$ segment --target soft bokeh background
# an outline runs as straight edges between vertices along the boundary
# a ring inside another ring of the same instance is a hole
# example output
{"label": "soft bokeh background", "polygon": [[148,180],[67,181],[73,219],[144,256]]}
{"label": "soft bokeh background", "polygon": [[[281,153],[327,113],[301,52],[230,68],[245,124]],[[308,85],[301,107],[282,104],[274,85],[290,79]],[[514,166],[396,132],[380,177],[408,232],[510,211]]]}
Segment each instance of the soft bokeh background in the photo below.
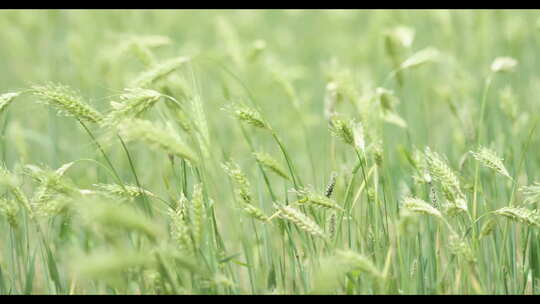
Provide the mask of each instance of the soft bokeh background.
{"label": "soft bokeh background", "polygon": [[[326,122],[322,119],[325,82],[333,64],[350,72],[360,90],[379,85],[393,66],[384,50],[384,32],[397,26],[404,25],[414,29],[415,34],[410,53],[428,46],[436,47],[445,54],[445,61],[414,72],[400,91],[400,113],[410,125],[411,141],[419,145],[429,143],[457,157],[457,151],[447,142],[453,134],[457,121],[448,115],[447,97],[455,103],[458,111],[465,110],[463,104],[470,105],[469,112],[478,109],[482,85],[492,59],[502,55],[514,57],[520,62],[519,69],[512,77],[496,82],[487,115],[497,115],[498,91],[505,86],[511,86],[521,106],[533,113],[538,95],[538,57],[539,13],[535,11],[430,11],[398,10],[366,11],[272,10],[197,11],[155,10],[144,11],[30,10],[28,11],[0,11],[0,91],[8,91],[50,81],[63,83],[78,89],[100,110],[108,106],[107,97],[118,93],[133,76],[144,68],[137,59],[129,55],[113,58],[110,50],[118,46],[127,35],[163,35],[171,38],[172,44],[155,49],[159,59],[182,55],[197,55],[219,60],[242,80],[255,95],[259,105],[272,120],[275,127],[287,132],[290,145],[299,144],[295,158],[302,162],[306,152],[301,140],[295,140],[304,135],[293,123],[296,113],[290,110],[291,101],[275,82],[274,69],[293,78],[299,103],[304,112],[309,137],[321,139],[327,137]],[[65,127],[73,122],[53,119],[46,109],[27,100],[10,109],[10,117],[23,129],[28,139],[28,157],[55,165],[80,155],[84,149],[85,140],[76,128]],[[224,102],[220,80],[227,77],[209,61],[194,64],[211,126],[211,132],[216,141],[228,142],[229,125],[220,109]],[[492,139],[499,146],[510,146],[516,143],[502,142],[505,136],[495,136],[511,129],[506,123],[497,120],[490,129]],[[264,41],[267,47],[254,63],[244,64],[242,58],[258,40]],[[320,152],[322,140],[312,140],[312,154],[326,172],[324,154]],[[392,127],[388,131],[394,147],[404,142],[403,132]],[[10,161],[15,161],[14,149],[10,144],[7,150]],[[232,145],[229,152],[239,148]]]}

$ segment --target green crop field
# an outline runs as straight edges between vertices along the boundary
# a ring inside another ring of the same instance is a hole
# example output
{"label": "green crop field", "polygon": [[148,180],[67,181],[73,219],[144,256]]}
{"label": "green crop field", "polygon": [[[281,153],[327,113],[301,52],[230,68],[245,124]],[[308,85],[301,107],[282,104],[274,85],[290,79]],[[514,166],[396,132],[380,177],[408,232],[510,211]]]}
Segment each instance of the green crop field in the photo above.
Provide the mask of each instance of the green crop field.
{"label": "green crop field", "polygon": [[360,10],[215,10],[1,10],[0,19],[0,294],[540,294],[540,171],[540,11],[496,10]]}

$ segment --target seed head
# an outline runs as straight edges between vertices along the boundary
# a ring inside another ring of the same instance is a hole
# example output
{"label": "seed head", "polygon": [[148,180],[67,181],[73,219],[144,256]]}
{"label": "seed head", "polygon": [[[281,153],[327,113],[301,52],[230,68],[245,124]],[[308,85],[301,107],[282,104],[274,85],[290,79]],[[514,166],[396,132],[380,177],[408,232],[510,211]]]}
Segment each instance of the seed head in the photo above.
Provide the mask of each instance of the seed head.
{"label": "seed head", "polygon": [[540,202],[540,183],[537,182],[532,185],[526,186],[525,186],[520,189],[525,197],[525,203],[530,204],[539,204]]}
{"label": "seed head", "polygon": [[325,195],[320,194],[312,190],[306,188],[296,191],[300,196],[304,197],[296,202],[302,204],[307,203],[305,204],[310,204],[314,206],[328,209],[332,209],[340,211],[344,211],[344,209],[337,204],[334,200],[330,198]]}
{"label": "seed head", "polygon": [[19,207],[14,201],[3,198],[0,198],[0,214],[2,214],[7,220],[11,227],[16,228],[18,227],[18,222],[19,224],[18,217]]}
{"label": "seed head", "polygon": [[330,131],[332,135],[336,137],[341,139],[345,143],[351,145],[355,145],[355,137],[353,129],[354,123],[353,119],[348,121],[340,119],[334,116],[330,123]]}
{"label": "seed head", "polygon": [[147,88],[155,82],[165,77],[176,70],[191,60],[187,57],[177,57],[163,62],[155,65],[135,78],[130,87],[137,88]]}
{"label": "seed head", "polygon": [[364,129],[362,123],[359,122],[354,124],[353,135],[354,133],[354,143],[355,147],[361,151],[365,151],[365,144]]}
{"label": "seed head", "polygon": [[327,229],[329,238],[333,238],[335,236],[336,228],[336,220],[337,216],[336,212],[331,212],[328,218]]}
{"label": "seed head", "polygon": [[251,204],[246,203],[242,203],[241,206],[242,210],[248,215],[253,218],[263,222],[267,222],[269,219],[267,215],[260,209]]}
{"label": "seed head", "polygon": [[194,254],[194,245],[191,236],[191,231],[188,223],[185,216],[185,211],[182,205],[180,205],[175,209],[169,210],[169,217],[171,221],[171,235],[177,243],[181,250],[190,255]]}
{"label": "seed head", "polygon": [[114,126],[123,120],[126,119],[136,118],[149,109],[159,100],[162,95],[157,91],[146,89],[134,88],[132,89],[126,89],[124,94],[120,95],[119,98],[121,102],[110,102],[113,109],[106,117],[105,124]]}
{"label": "seed head", "polygon": [[250,190],[250,185],[248,179],[237,164],[232,162],[227,162],[222,164],[222,167],[224,170],[234,182],[237,188],[236,191],[238,195],[245,204],[251,204],[252,200]]}
{"label": "seed head", "polygon": [[337,83],[332,81],[327,84],[324,102],[324,116],[326,120],[330,121],[333,115],[334,116],[335,114],[335,109],[337,104],[339,100],[339,94],[337,88],[338,88]]}
{"label": "seed head", "polygon": [[305,231],[315,236],[325,237],[323,230],[311,219],[306,215],[300,211],[296,209],[289,206],[282,206],[274,203],[274,207],[280,211],[280,217],[284,218],[290,221],[300,228],[300,229]]}
{"label": "seed head", "polygon": [[432,47],[428,47],[415,53],[403,62],[400,66],[400,70],[415,68],[423,65],[429,63],[437,61],[440,57],[440,52],[436,49]]}
{"label": "seed head", "polygon": [[8,107],[12,101],[22,93],[18,92],[11,92],[9,93],[5,93],[1,95],[0,96],[0,114]]}
{"label": "seed head", "polygon": [[379,106],[381,111],[382,119],[387,122],[398,126],[402,128],[406,128],[407,124],[398,114],[396,110],[396,106],[400,103],[400,101],[393,91],[384,88],[378,87],[375,92],[375,96],[378,101]]}
{"label": "seed head", "polygon": [[265,152],[254,152],[253,154],[255,157],[258,163],[262,165],[264,167],[269,169],[278,175],[288,180],[290,179],[289,177],[281,165],[269,154]]}
{"label": "seed head", "polygon": [[459,179],[453,171],[447,164],[440,155],[426,147],[425,152],[425,158],[431,178],[432,177],[440,183],[444,196],[450,203],[450,209],[458,212],[467,210],[467,206],[465,201],[465,197],[460,187]]}
{"label": "seed head", "polygon": [[179,136],[171,128],[165,129],[156,125],[149,121],[140,119],[131,119],[129,120],[123,120],[121,124],[118,127],[120,135],[128,141],[141,141],[148,144],[152,147],[163,151],[196,164],[198,162],[198,158],[191,148],[185,144]]}
{"label": "seed head", "polygon": [[117,184],[94,184],[93,186],[104,192],[121,197],[129,199],[132,199],[144,194],[148,196],[156,196],[152,192],[133,185],[126,185],[122,186]]}
{"label": "seed head", "polygon": [[449,239],[449,249],[452,254],[464,259],[466,261],[470,263],[472,263],[476,262],[476,259],[472,250],[466,241],[460,238],[456,235],[452,234]]}
{"label": "seed head", "polygon": [[205,213],[205,209],[203,199],[202,184],[194,184],[193,191],[193,196],[191,201],[190,216],[189,218],[191,223],[191,228],[193,235],[193,239],[196,246],[198,245],[201,240],[202,236],[202,232],[204,227]]}
{"label": "seed head", "polygon": [[540,227],[540,215],[537,210],[533,211],[529,209],[520,207],[504,207],[494,211],[494,214],[506,217],[512,220],[524,223],[536,227]]}
{"label": "seed head", "polygon": [[232,113],[234,117],[236,117],[239,121],[244,122],[253,126],[259,128],[270,130],[269,126],[262,118],[259,112],[246,106],[234,104],[225,109]]}
{"label": "seed head", "polygon": [[336,182],[337,174],[338,173],[332,172],[330,178],[330,180],[326,187],[325,192],[325,196],[328,198],[330,198],[334,190]]}
{"label": "seed head", "polygon": [[416,213],[420,213],[434,216],[440,218],[442,218],[441,212],[426,202],[418,198],[410,197],[406,197],[403,201],[403,207],[411,211]]}
{"label": "seed head", "polygon": [[491,71],[495,73],[504,72],[512,72],[515,68],[519,62],[515,59],[510,57],[496,57],[491,66]]}
{"label": "seed head", "polygon": [[63,177],[64,173],[73,165],[73,161],[69,163],[65,164],[56,170],[52,170],[47,168],[42,168],[32,165],[25,165],[26,173],[35,179],[39,184],[32,198],[31,206],[36,215],[46,217],[50,217],[58,214],[64,211],[71,202],[71,197],[76,195],[80,192],[73,184],[70,180]]}
{"label": "seed head", "polygon": [[498,173],[512,180],[512,177],[510,176],[503,163],[503,159],[497,156],[497,154],[492,150],[486,147],[482,147],[476,152],[470,151],[474,158],[485,166],[494,170]]}
{"label": "seed head", "polygon": [[376,277],[381,277],[382,275],[380,271],[376,267],[370,259],[363,255],[361,255],[353,251],[349,250],[341,250],[337,252],[337,257],[345,263],[350,266],[351,270],[356,270],[368,273]]}
{"label": "seed head", "polygon": [[414,29],[404,26],[398,26],[385,33],[386,39],[394,46],[398,46],[408,48],[411,46],[414,39],[415,33]]}
{"label": "seed head", "polygon": [[59,114],[67,116],[71,116],[81,120],[96,123],[100,122],[103,119],[102,114],[83,101],[82,97],[81,97],[67,86],[55,84],[46,84],[48,85],[34,86],[31,91],[34,94],[41,98],[41,101],[47,105],[57,108]]}
{"label": "seed head", "polygon": [[479,234],[479,238],[482,238],[487,236],[491,234],[493,231],[497,223],[497,221],[493,218],[490,219],[484,223]]}

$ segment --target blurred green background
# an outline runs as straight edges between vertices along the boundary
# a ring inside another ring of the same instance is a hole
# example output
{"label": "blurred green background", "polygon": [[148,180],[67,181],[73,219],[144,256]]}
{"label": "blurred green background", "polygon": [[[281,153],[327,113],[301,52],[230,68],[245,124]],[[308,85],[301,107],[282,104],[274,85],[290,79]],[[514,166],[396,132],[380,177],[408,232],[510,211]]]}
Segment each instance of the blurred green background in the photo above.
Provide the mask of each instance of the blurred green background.
{"label": "blurred green background", "polygon": [[[538,55],[539,15],[538,11],[492,10],[488,11],[402,10],[305,10],[225,10],[217,11],[195,10],[38,10],[0,11],[0,91],[4,92],[50,81],[66,84],[78,89],[98,109],[107,109],[109,96],[117,94],[134,75],[144,69],[143,65],[129,53],[115,58],[114,50],[129,36],[162,35],[170,38],[172,43],[155,49],[158,59],[184,55],[197,56],[217,60],[239,77],[254,94],[258,104],[277,128],[286,130],[290,144],[299,143],[295,139],[304,135],[291,124],[296,112],[289,110],[291,101],[275,81],[274,69],[292,79],[305,117],[309,135],[318,138],[326,136],[326,123],[322,117],[325,84],[332,70],[349,71],[360,90],[379,85],[393,66],[384,48],[384,32],[398,26],[408,26],[416,32],[409,53],[428,46],[436,47],[444,53],[446,59],[438,64],[415,71],[400,90],[400,114],[410,125],[411,141],[419,144],[445,145],[447,138],[432,134],[446,134],[450,137],[454,121],[449,117],[444,97],[451,98],[460,110],[460,104],[472,104],[471,112],[477,107],[482,85],[492,59],[502,55],[514,57],[521,63],[516,74],[495,86],[509,85],[519,94],[518,99],[523,108],[533,110],[538,98]],[[28,134],[28,158],[56,165],[83,152],[86,139],[81,137],[70,121],[53,119],[46,109],[28,100],[10,109],[10,117]],[[194,64],[201,88],[212,135],[218,141],[226,139],[229,131],[221,109],[224,102],[222,84],[223,72],[210,61],[202,60]],[[264,40],[266,47],[259,59],[247,65],[241,56],[250,52],[257,40]],[[388,131],[394,144],[403,143],[403,131],[392,128]],[[490,130],[494,136],[508,128],[504,123],[495,123]],[[317,154],[323,141],[313,140],[314,159],[323,162]],[[13,149],[7,148],[8,159],[14,161]],[[54,137],[55,147],[49,147],[49,137]],[[452,154],[452,147],[440,147],[446,150]]]}

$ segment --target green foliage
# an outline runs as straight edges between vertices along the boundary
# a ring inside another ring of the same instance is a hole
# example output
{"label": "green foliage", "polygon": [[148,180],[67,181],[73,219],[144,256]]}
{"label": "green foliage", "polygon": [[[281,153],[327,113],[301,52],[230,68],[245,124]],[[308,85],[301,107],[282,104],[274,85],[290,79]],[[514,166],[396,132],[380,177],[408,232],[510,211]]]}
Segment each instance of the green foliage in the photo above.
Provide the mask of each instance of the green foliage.
{"label": "green foliage", "polygon": [[538,51],[540,12],[512,10],[453,11],[441,10],[316,10],[234,10],[228,11],[192,10],[6,10],[0,11],[0,188],[0,294],[540,294],[540,194],[538,122],[540,87]]}

